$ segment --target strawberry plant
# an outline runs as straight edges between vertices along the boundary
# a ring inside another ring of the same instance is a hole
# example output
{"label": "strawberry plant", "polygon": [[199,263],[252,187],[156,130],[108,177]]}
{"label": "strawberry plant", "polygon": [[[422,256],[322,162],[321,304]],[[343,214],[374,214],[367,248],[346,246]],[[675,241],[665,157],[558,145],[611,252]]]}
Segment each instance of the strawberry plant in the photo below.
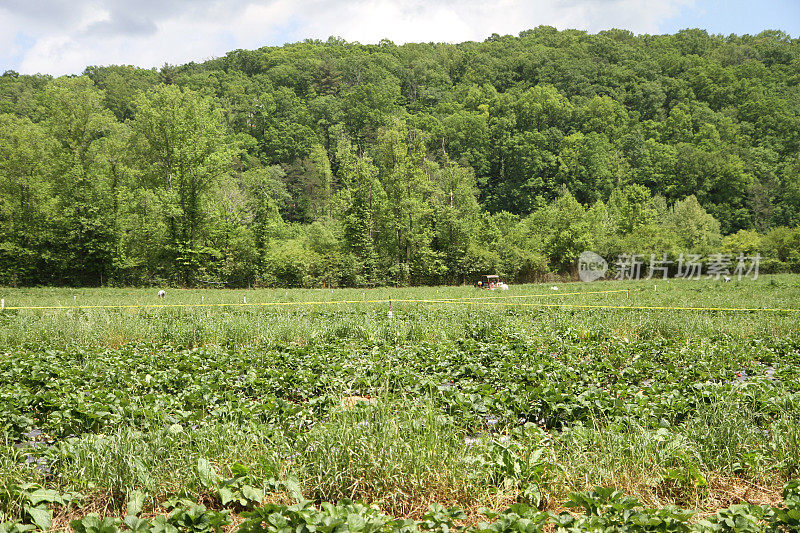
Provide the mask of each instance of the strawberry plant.
{"label": "strawberry plant", "polygon": [[79,520],[74,520],[69,524],[76,533],[117,533],[121,531],[121,521],[111,517],[100,518],[97,514],[92,513]]}
{"label": "strawberry plant", "polygon": [[394,521],[374,508],[342,499],[338,504],[323,503],[320,511],[315,508],[307,500],[291,506],[284,506],[272,504],[257,508],[250,512],[242,513],[246,520],[240,525],[239,533],[315,533],[374,533],[391,531]]}
{"label": "strawberry plant", "polygon": [[0,511],[8,512],[13,506],[18,506],[20,519],[18,525],[7,527],[14,527],[18,529],[24,525],[30,525],[45,531],[49,530],[53,515],[51,505],[68,506],[78,496],[73,493],[61,493],[55,490],[42,488],[39,484],[30,483],[14,484],[7,487],[0,495]]}
{"label": "strawberry plant", "polygon": [[177,507],[171,512],[167,520],[168,524],[174,526],[180,533],[220,533],[223,527],[230,524],[230,517],[228,511],[224,511],[220,512],[207,509],[204,505],[192,504],[184,504]]}

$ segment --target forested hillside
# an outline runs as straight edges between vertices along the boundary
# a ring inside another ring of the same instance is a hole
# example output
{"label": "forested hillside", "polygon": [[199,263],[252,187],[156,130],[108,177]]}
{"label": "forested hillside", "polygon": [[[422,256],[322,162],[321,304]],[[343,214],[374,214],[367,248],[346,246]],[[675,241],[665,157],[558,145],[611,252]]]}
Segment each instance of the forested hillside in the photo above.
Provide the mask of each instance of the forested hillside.
{"label": "forested hillside", "polygon": [[226,282],[231,285],[326,286],[471,282],[481,273],[498,272],[516,280],[532,280],[570,270],[582,249],[601,253],[762,253],[767,270],[800,269],[800,41],[775,30],[752,36],[712,36],[701,30],[684,30],[675,35],[637,36],[619,29],[592,34],[541,26],[515,37],[494,35],[485,41],[454,44],[361,45],[332,38],[252,51],[239,50],[205,62],[149,70],[126,66],[88,67],[81,76],[55,78],[6,72],[0,79],[0,285],[66,284],[71,285]]}

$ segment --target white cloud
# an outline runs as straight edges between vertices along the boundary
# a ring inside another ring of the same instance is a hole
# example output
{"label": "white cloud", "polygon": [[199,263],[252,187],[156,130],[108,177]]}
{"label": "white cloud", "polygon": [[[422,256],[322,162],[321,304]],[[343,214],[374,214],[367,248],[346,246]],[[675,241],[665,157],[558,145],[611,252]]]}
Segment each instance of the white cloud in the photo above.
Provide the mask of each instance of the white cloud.
{"label": "white cloud", "polygon": [[[627,28],[637,33],[658,33],[663,22],[694,0],[663,0],[657,3],[646,0],[355,0],[228,0],[141,0],[135,3],[124,0],[75,0],[68,11],[59,0],[39,2],[40,11],[33,11],[28,2],[8,0],[0,10],[0,50],[11,51],[0,57],[0,69],[15,68],[23,73],[43,72],[52,74],[77,73],[89,65],[130,64],[146,67],[203,60],[239,48],[252,48],[308,38],[326,39],[330,34],[366,43],[388,38],[398,43],[409,42],[482,40],[493,33],[513,34],[545,23],[561,29],[576,28],[593,32],[613,27]],[[34,38],[34,44],[21,50],[14,40],[19,33]]]}

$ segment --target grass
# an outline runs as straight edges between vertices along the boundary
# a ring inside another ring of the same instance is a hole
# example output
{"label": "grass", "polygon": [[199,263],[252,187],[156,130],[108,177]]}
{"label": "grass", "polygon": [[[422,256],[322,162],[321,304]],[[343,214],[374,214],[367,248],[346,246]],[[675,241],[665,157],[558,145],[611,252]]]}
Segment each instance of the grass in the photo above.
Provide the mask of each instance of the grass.
{"label": "grass", "polygon": [[[271,346],[289,343],[329,342],[344,339],[367,343],[376,340],[404,343],[446,342],[496,328],[528,335],[547,335],[547,324],[557,327],[568,325],[585,332],[611,328],[623,335],[671,336],[680,334],[753,336],[786,335],[796,328],[798,313],[714,312],[705,311],[550,308],[525,305],[563,303],[573,305],[799,308],[800,281],[793,275],[776,275],[726,284],[716,280],[688,281],[684,280],[558,284],[560,291],[550,290],[551,285],[515,285],[507,296],[540,295],[532,298],[448,303],[401,303],[396,300],[417,299],[473,298],[485,295],[472,287],[350,289],[234,290],[203,289],[193,290],[169,289],[164,303],[181,305],[234,304],[286,303],[294,304],[275,307],[244,306],[226,307],[146,308],[6,311],[0,323],[0,347],[45,344],[74,347],[121,346],[135,341],[178,346]],[[154,289],[0,289],[7,306],[160,305]],[[389,322],[387,303],[301,305],[306,302],[387,300],[391,296],[395,301],[391,307],[395,318]],[[630,293],[567,295],[561,293],[607,291],[628,289]],[[502,293],[491,293],[491,297],[506,296]]]}
{"label": "grass", "polygon": [[435,495],[440,503],[467,506],[479,499],[486,490],[480,477],[484,472],[476,471],[468,460],[470,456],[462,435],[447,418],[443,417],[432,403],[420,404],[382,399],[373,404],[357,404],[351,408],[334,411],[330,419],[303,434],[298,443],[298,456],[294,465],[309,490],[309,497],[323,501],[337,501],[343,498],[375,502],[395,515],[421,514],[433,502],[430,495]]}
{"label": "grass", "polygon": [[[22,512],[15,487],[28,482],[84,496],[70,517],[93,511],[120,516],[134,490],[146,493],[146,513],[162,513],[164,501],[179,494],[219,507],[196,465],[207,458],[225,478],[233,476],[240,464],[273,501],[292,501],[282,482],[295,479],[304,497],[320,502],[348,498],[373,503],[394,516],[420,517],[431,502],[464,508],[473,522],[481,506],[499,510],[520,499],[557,510],[570,493],[612,484],[652,506],[675,504],[707,511],[745,500],[777,504],[783,483],[800,475],[800,312],[706,311],[520,306],[520,302],[618,306],[798,308],[800,276],[782,275],[729,283],[714,281],[610,282],[518,286],[505,293],[484,293],[470,287],[316,290],[166,290],[169,304],[293,302],[298,305],[276,306],[6,310],[0,314],[0,430],[0,508],[11,518]],[[7,306],[159,304],[155,289],[0,289]],[[426,303],[397,301],[526,295],[539,297]],[[382,300],[392,296],[391,319],[387,303],[307,305],[307,301]],[[25,447],[30,429],[42,430],[53,446]],[[563,295],[568,293],[623,289],[630,293]],[[41,459],[47,471],[21,465]],[[353,396],[370,396],[370,401],[345,401]]]}

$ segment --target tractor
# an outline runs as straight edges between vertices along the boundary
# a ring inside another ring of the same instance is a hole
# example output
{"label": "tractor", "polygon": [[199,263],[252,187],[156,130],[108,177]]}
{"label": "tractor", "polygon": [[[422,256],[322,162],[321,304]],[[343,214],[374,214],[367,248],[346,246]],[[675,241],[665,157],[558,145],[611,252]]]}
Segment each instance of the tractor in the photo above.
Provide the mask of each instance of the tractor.
{"label": "tractor", "polygon": [[508,285],[502,281],[498,275],[483,275],[476,285],[479,288],[487,290],[498,290],[496,289],[506,290],[508,289]]}

